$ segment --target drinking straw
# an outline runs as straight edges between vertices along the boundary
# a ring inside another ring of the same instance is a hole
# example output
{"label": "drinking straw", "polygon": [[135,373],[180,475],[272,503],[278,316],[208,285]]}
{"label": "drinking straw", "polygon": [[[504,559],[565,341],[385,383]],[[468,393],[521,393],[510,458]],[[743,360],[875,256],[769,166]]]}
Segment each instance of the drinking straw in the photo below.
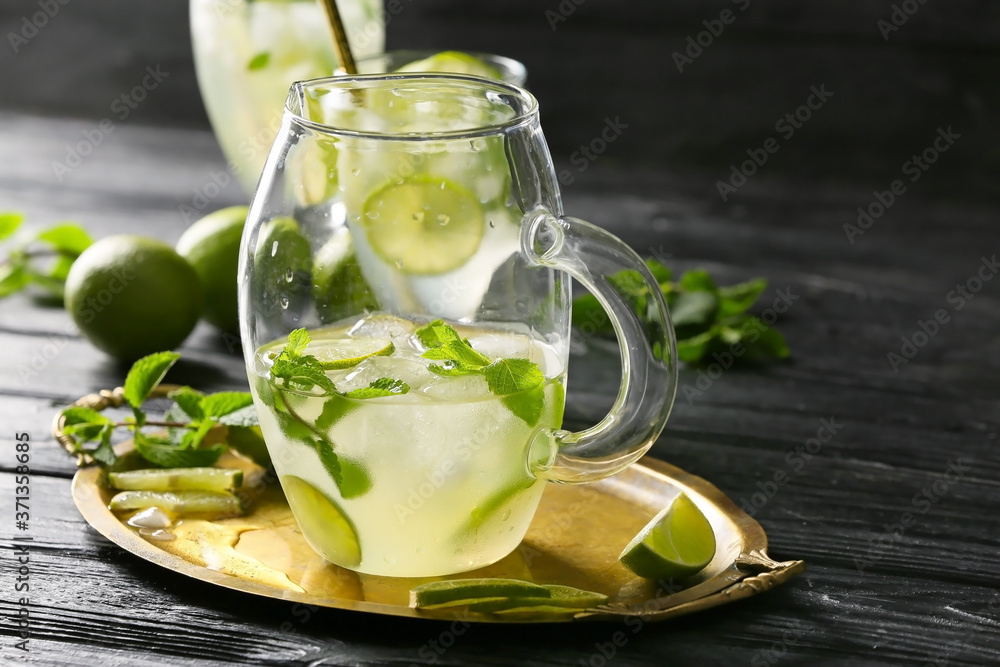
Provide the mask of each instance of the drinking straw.
{"label": "drinking straw", "polygon": [[341,17],[335,0],[321,0],[327,16],[335,47],[340,65],[338,69],[349,75],[357,74],[357,70]]}

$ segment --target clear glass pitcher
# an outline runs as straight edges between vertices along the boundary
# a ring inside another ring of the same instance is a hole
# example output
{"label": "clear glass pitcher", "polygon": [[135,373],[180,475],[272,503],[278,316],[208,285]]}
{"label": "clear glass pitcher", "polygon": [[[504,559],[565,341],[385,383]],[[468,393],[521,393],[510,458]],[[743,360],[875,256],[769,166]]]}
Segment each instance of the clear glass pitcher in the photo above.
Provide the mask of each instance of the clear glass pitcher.
{"label": "clear glass pitcher", "polygon": [[[675,339],[662,293],[640,258],[618,238],[585,221],[564,216],[552,160],[540,127],[536,100],[523,89],[498,81],[451,75],[373,75],[312,80],[292,85],[279,131],[251,206],[241,246],[239,294],[242,344],[263,433],[290,506],[308,542],[330,561],[356,571],[393,576],[433,576],[470,570],[493,563],[513,550],[525,534],[546,482],[582,483],[610,476],[639,459],[661,433],[677,387]],[[561,429],[569,351],[572,277],[588,288],[605,307],[620,341],[623,379],[611,413],[593,427],[577,433]]]}

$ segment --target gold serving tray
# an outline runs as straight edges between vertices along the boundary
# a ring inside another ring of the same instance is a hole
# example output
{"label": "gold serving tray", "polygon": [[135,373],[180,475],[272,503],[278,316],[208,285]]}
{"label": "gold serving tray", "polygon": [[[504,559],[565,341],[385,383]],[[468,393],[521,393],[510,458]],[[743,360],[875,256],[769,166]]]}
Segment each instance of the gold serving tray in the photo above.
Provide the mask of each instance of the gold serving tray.
{"label": "gold serving tray", "polygon": [[[449,577],[397,578],[360,574],[332,565],[313,552],[302,538],[276,481],[267,485],[264,471],[245,459],[227,454],[218,465],[244,468],[247,516],[213,521],[186,518],[169,530],[174,538],[165,541],[145,530],[146,536],[119,520],[107,507],[113,491],[108,488],[105,474],[95,466],[80,469],[73,478],[72,497],[83,516],[96,530],[127,551],[166,568],[209,583],[262,596],[319,606],[406,617],[493,623],[608,620],[634,615],[647,620],[663,620],[734,601],[768,590],[804,570],[803,560],[776,562],[766,555],[767,538],[761,526],[710,483],[650,456],[610,479],[584,486],[548,485],[525,539],[516,551],[489,567]],[[479,614],[458,607],[422,611],[408,606],[409,590],[417,584],[442,578],[503,577],[572,586],[609,595],[608,604],[572,613]],[[652,581],[635,576],[616,560],[623,547],[682,490],[696,503],[714,527],[718,548],[713,561],[698,575],[679,581]]]}

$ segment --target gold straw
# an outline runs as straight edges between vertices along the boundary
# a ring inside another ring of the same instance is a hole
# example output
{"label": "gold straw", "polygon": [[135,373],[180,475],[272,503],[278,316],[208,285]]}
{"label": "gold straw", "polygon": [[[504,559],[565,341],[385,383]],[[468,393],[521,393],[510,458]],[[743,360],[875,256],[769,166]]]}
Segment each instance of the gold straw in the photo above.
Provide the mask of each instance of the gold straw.
{"label": "gold straw", "polygon": [[357,73],[355,62],[351,52],[349,44],[340,14],[335,0],[320,0],[325,10],[334,40],[334,44],[340,64],[339,70],[349,75],[353,75]]}

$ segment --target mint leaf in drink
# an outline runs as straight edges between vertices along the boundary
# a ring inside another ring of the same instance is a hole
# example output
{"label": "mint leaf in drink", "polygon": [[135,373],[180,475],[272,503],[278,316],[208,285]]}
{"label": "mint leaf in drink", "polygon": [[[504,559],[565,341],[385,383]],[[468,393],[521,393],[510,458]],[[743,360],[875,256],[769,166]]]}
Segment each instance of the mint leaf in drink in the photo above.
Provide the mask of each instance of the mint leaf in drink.
{"label": "mint leaf in drink", "polygon": [[512,394],[534,388],[544,383],[544,377],[539,368],[536,364],[526,359],[516,358],[512,359],[497,359],[482,370],[490,390],[495,394],[500,395]]}
{"label": "mint leaf in drink", "polygon": [[347,398],[358,399],[368,399],[395,395],[406,394],[409,390],[409,386],[401,380],[388,378],[380,378],[368,384],[370,386],[355,389],[344,394]]}
{"label": "mint leaf in drink", "polygon": [[430,348],[440,347],[448,342],[460,340],[460,337],[455,330],[451,326],[444,324],[443,320],[437,319],[425,326],[418,329],[415,334],[424,346]]}
{"label": "mint leaf in drink", "polygon": [[431,360],[437,360],[450,362],[444,369],[450,370],[474,372],[491,363],[490,358],[476,351],[467,340],[453,340],[442,345],[428,350],[421,355],[425,358]]}
{"label": "mint leaf in drink", "polygon": [[301,357],[311,338],[306,329],[300,328],[291,332],[288,337],[288,342],[282,352],[288,354],[289,358],[297,359]]}
{"label": "mint leaf in drink", "polygon": [[176,419],[171,419],[170,416],[173,407],[166,417],[166,421],[186,421],[185,416],[189,419],[200,419],[204,416],[201,407],[201,402],[205,394],[186,386],[167,394],[169,398],[173,399],[181,412]]}
{"label": "mint leaf in drink", "polygon": [[250,392],[238,392],[230,391],[228,392],[219,392],[207,395],[200,401],[200,408],[203,415],[215,419],[219,418],[247,407],[253,405],[253,400]]}
{"label": "mint leaf in drink", "polygon": [[332,395],[324,403],[320,416],[316,419],[316,429],[322,432],[328,432],[333,425],[352,410],[357,407],[357,404],[350,401],[339,395]]}
{"label": "mint leaf in drink", "polygon": [[343,498],[348,499],[358,497],[370,490],[372,483],[371,478],[366,469],[358,464],[346,458],[340,458],[341,481],[337,484]]}
{"label": "mint leaf in drink", "polygon": [[248,71],[253,71],[265,68],[269,64],[271,56],[270,52],[265,51],[257,54],[248,62],[247,67]]}
{"label": "mint leaf in drink", "polygon": [[4,212],[0,214],[0,242],[14,234],[23,222],[24,218],[23,214],[12,212]]}
{"label": "mint leaf in drink", "polygon": [[136,419],[137,425],[141,426],[145,420],[145,416],[140,407],[155,387],[159,384],[168,371],[180,357],[179,353],[169,351],[151,354],[136,361],[128,373],[124,383],[124,397],[127,403],[131,406]]}
{"label": "mint leaf in drink", "polygon": [[311,391],[314,387],[318,387],[328,394],[338,394],[335,384],[327,376],[321,362],[314,357],[303,353],[310,340],[310,336],[303,327],[290,333],[287,343],[274,360],[270,370],[271,377],[280,380],[283,387],[305,392]]}

